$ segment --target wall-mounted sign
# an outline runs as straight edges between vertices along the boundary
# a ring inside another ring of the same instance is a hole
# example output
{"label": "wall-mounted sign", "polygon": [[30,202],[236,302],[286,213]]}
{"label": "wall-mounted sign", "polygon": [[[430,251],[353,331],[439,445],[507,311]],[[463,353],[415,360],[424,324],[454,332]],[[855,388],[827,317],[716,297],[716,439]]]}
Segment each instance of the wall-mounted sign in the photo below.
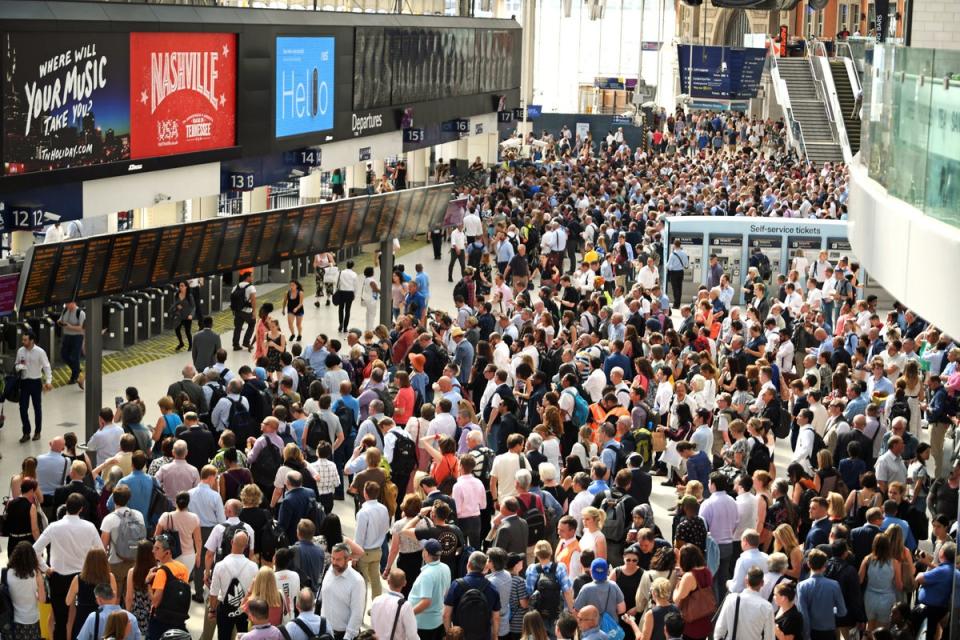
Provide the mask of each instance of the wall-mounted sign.
{"label": "wall-mounted sign", "polygon": [[276,42],[276,86],[275,125],[277,137],[311,133],[327,130],[333,128],[334,93],[335,37],[277,37]]}
{"label": "wall-mounted sign", "polygon": [[403,143],[408,144],[416,144],[424,141],[425,137],[425,131],[421,128],[405,128],[403,131]]}
{"label": "wall-mounted sign", "polygon": [[482,135],[484,132],[484,124],[482,123],[476,123],[475,127],[474,128],[474,134],[477,135]]}
{"label": "wall-mounted sign", "polygon": [[442,123],[441,130],[445,132],[469,133],[470,129],[469,123],[469,119],[453,119]]}
{"label": "wall-mounted sign", "polygon": [[227,174],[229,190],[238,191],[252,191],[255,187],[255,173],[251,171],[238,171]]}
{"label": "wall-mounted sign", "polygon": [[320,148],[308,147],[287,152],[284,155],[286,164],[291,165],[314,167],[318,167],[322,165],[322,152]]}
{"label": "wall-mounted sign", "polygon": [[38,229],[44,225],[44,209],[34,204],[11,204],[13,205],[3,207],[2,212],[3,225],[4,231],[25,230],[29,230]]}
{"label": "wall-mounted sign", "polygon": [[678,45],[678,56],[681,91],[695,98],[720,99],[742,99],[753,98],[757,96],[766,56],[766,49],[739,49],[718,46]]}
{"label": "wall-mounted sign", "polygon": [[497,112],[498,123],[509,123],[513,121],[513,111],[507,110],[502,110]]}
{"label": "wall-mounted sign", "polygon": [[236,134],[236,84],[237,36],[231,33],[130,33],[130,110],[132,126],[131,157],[142,158],[180,154],[234,146]]}
{"label": "wall-mounted sign", "polygon": [[513,108],[513,119],[519,121],[523,120],[525,115],[525,110],[522,108]]}
{"label": "wall-mounted sign", "polygon": [[359,161],[363,162],[371,160],[372,156],[372,152],[371,147],[363,147],[359,149]]}
{"label": "wall-mounted sign", "polygon": [[130,76],[128,64],[129,38],[126,34],[96,33],[63,33],[23,32],[4,34],[3,39],[3,124],[4,132],[3,151],[4,173],[8,175],[86,166],[130,159]]}
{"label": "wall-mounted sign", "polygon": [[384,114],[380,112],[371,112],[367,113],[357,113],[351,114],[351,129],[354,136],[358,136],[376,132],[384,127]]}
{"label": "wall-mounted sign", "polygon": [[641,51],[648,52],[655,52],[659,50],[661,43],[654,41],[643,41],[641,45]]}
{"label": "wall-mounted sign", "polygon": [[632,125],[634,122],[632,116],[614,115],[612,118],[612,125]]}
{"label": "wall-mounted sign", "polygon": [[542,114],[542,105],[527,105],[527,118],[532,120],[539,118]]}

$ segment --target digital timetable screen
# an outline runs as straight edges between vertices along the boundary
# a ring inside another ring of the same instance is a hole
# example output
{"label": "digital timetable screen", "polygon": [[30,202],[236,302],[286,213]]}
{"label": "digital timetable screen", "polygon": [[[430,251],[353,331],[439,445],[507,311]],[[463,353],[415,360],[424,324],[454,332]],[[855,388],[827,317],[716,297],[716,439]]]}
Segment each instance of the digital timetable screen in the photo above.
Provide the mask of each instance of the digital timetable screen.
{"label": "digital timetable screen", "polygon": [[283,260],[421,233],[441,223],[452,192],[450,185],[437,185],[385,194],[344,199],[325,203],[259,213],[230,216],[195,222],[86,238],[48,245],[35,245],[29,249],[18,284],[17,307],[20,311],[59,305],[69,301],[95,298]]}

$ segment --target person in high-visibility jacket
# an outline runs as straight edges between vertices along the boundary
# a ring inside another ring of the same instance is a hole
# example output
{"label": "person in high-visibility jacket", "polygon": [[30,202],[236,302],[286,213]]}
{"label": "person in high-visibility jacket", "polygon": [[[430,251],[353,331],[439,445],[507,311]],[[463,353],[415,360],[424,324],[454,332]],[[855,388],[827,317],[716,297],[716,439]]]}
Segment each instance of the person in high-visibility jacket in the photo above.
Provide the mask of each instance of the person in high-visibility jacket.
{"label": "person in high-visibility jacket", "polygon": [[589,415],[587,424],[592,430],[594,442],[599,442],[597,438],[597,431],[600,425],[608,421],[615,425],[619,417],[630,415],[628,410],[619,404],[616,395],[612,393],[608,393],[601,398],[600,402],[589,405]]}

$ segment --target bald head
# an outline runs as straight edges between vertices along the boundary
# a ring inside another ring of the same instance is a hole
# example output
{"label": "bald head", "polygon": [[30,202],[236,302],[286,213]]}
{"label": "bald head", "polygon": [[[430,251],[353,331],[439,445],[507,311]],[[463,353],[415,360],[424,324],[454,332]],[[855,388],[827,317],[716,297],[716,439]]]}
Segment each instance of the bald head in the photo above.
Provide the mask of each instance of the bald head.
{"label": "bald head", "polygon": [[60,453],[64,450],[65,446],[65,439],[61,436],[56,436],[49,441],[50,451],[56,453]]}

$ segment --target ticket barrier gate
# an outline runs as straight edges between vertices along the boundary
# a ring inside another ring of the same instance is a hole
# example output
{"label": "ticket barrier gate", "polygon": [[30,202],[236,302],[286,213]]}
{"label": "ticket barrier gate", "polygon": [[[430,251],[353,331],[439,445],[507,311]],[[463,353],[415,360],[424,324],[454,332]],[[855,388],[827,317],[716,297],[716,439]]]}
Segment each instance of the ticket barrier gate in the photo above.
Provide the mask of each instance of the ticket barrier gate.
{"label": "ticket barrier gate", "polygon": [[202,302],[205,315],[209,315],[222,310],[223,306],[222,283],[222,277],[219,273],[205,278],[201,293]]}
{"label": "ticket barrier gate", "polygon": [[48,356],[52,358],[51,354],[58,352],[56,336],[56,323],[44,314],[40,314],[34,317],[27,318],[26,322],[34,336],[37,345],[41,347]]}
{"label": "ticket barrier gate", "polygon": [[159,288],[147,288],[142,292],[152,297],[151,298],[150,314],[147,319],[148,329],[148,333],[150,337],[161,334],[163,330],[163,314],[165,309],[163,307],[163,290]]}
{"label": "ticket barrier gate", "polygon": [[270,282],[287,283],[294,277],[292,263],[290,260],[282,260],[268,265],[268,277]]}
{"label": "ticket barrier gate", "polygon": [[135,328],[133,332],[133,337],[134,341],[147,340],[152,336],[151,325],[155,296],[145,291],[135,291],[125,295],[137,309],[137,315]]}
{"label": "ticket barrier gate", "polygon": [[128,304],[120,298],[113,297],[104,301],[102,310],[104,327],[103,344],[104,349],[115,351],[123,350],[125,344],[125,332],[130,331],[130,325],[125,323],[125,315]]}
{"label": "ticket barrier gate", "polygon": [[174,324],[170,316],[169,311],[172,306],[177,295],[177,288],[173,285],[165,285],[159,288],[160,292],[159,297],[161,302],[160,311],[160,315],[162,326],[162,330],[173,330]]}

